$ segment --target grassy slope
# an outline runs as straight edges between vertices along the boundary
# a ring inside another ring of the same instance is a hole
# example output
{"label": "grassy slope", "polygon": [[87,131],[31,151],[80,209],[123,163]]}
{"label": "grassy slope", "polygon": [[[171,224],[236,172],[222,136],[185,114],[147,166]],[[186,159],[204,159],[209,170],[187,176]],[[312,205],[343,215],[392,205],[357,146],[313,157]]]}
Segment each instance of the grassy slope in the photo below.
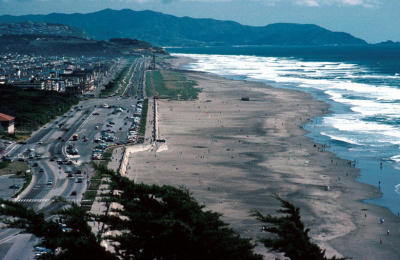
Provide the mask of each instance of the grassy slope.
{"label": "grassy slope", "polygon": [[52,91],[30,90],[22,90],[15,87],[9,87],[5,86],[0,88],[0,112],[14,116],[16,119],[16,126],[17,130],[30,131],[36,130],[40,126],[61,115],[68,111],[72,106],[78,103],[79,99],[75,97]]}
{"label": "grassy slope", "polygon": [[[127,87],[129,82],[128,80],[132,77],[133,72],[133,68],[131,71],[130,68],[134,60],[132,57],[124,68],[113,81],[109,82],[101,92],[99,97],[107,97],[115,93],[118,95],[122,95]],[[123,79],[125,79],[125,83],[124,84]]]}
{"label": "grassy slope", "polygon": [[146,129],[147,116],[148,110],[148,99],[145,99],[143,103],[143,107],[141,116],[139,132],[139,136],[144,138]]}
{"label": "grassy slope", "polygon": [[0,175],[11,174],[16,174],[25,173],[28,168],[26,164],[27,163],[17,161],[15,162],[0,162]]}
{"label": "grassy slope", "polygon": [[157,95],[160,97],[165,97],[169,99],[192,100],[197,99],[198,93],[202,90],[198,88],[195,88],[196,84],[194,81],[189,80],[181,73],[176,71],[170,70],[163,70],[159,71],[152,71],[147,73],[146,78],[146,92],[148,96]]}
{"label": "grassy slope", "polygon": [[114,94],[118,89],[120,83],[127,73],[129,67],[128,66],[124,68],[113,81],[109,82],[101,92],[100,95],[100,97],[107,97],[110,95]]}

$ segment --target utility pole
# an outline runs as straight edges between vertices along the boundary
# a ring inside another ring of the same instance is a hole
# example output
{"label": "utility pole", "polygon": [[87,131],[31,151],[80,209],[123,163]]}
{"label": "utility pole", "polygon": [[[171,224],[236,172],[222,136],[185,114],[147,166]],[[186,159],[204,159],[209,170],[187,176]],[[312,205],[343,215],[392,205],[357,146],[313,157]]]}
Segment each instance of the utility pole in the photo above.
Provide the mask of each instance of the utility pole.
{"label": "utility pole", "polygon": [[155,54],[153,54],[152,66],[152,70],[155,70],[156,68]]}

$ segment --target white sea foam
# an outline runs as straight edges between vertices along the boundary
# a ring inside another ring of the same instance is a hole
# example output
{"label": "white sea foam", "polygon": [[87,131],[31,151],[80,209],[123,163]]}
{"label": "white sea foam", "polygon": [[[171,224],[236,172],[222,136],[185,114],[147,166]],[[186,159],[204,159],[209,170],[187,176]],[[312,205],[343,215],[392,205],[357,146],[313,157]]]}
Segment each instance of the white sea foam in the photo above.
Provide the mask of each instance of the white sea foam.
{"label": "white sea foam", "polygon": [[399,194],[400,194],[400,184],[397,184],[395,187],[395,192]]}
{"label": "white sea foam", "polygon": [[321,135],[327,136],[333,140],[336,140],[344,142],[351,144],[357,145],[361,145],[358,141],[352,138],[351,138],[344,136],[340,136],[332,134],[330,134],[325,132],[321,132]]}
{"label": "white sea foam", "polygon": [[[400,74],[386,75],[369,72],[368,68],[356,64],[337,62],[311,62],[287,58],[265,57],[238,55],[213,55],[191,54],[178,54],[178,56],[186,56],[196,59],[188,68],[222,75],[233,76],[243,75],[250,79],[282,83],[293,83],[301,88],[309,88],[321,90],[333,101],[346,105],[351,109],[352,113],[324,117],[324,124],[334,129],[341,131],[340,135],[334,134],[329,134],[330,138],[354,144],[363,144],[367,143],[372,146],[382,143],[400,144],[400,126],[385,123],[385,119],[389,122],[400,118]],[[365,120],[367,118],[378,117],[382,120],[377,121]],[[360,83],[371,78],[375,84]],[[398,78],[398,83],[393,86],[387,85],[388,80],[395,83]],[[364,140],[354,139],[358,135],[363,136]]]}
{"label": "white sea foam", "polygon": [[398,163],[400,163],[400,155],[395,155],[397,156],[393,156],[389,159]]}

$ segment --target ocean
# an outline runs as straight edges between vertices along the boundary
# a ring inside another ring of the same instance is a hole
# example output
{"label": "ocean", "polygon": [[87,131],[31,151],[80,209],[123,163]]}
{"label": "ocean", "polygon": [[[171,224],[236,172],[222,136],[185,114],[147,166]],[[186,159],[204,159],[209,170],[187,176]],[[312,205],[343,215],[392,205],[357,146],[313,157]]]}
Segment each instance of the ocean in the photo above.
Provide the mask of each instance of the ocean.
{"label": "ocean", "polygon": [[309,131],[307,135],[319,143],[327,145],[331,151],[341,158],[354,161],[361,172],[358,181],[376,186],[381,189],[382,195],[379,199],[366,200],[366,202],[383,206],[389,209],[396,215],[400,215],[400,46],[355,46],[305,47],[240,46],[236,47],[176,48],[168,49],[173,55],[190,57],[195,60],[184,69],[208,72],[229,78],[264,82],[275,87],[299,90],[310,93],[317,99],[329,103],[332,113],[314,119],[304,127]]}

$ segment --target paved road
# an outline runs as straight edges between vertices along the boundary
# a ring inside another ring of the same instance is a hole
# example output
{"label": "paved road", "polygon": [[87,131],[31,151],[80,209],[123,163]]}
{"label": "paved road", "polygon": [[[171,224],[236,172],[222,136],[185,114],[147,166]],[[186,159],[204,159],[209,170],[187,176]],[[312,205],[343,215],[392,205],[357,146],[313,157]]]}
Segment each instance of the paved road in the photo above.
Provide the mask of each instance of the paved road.
{"label": "paved road", "polygon": [[[78,105],[62,116],[50,122],[37,131],[23,144],[16,144],[9,147],[7,155],[14,159],[21,157],[26,158],[34,176],[31,189],[26,192],[19,198],[21,203],[47,214],[51,211],[63,206],[62,204],[52,204],[51,199],[56,196],[60,196],[68,200],[80,200],[87,186],[87,179],[93,174],[87,163],[91,161],[91,153],[96,144],[92,141],[100,135],[100,131],[109,130],[115,132],[116,139],[114,142],[126,142],[128,130],[132,124],[131,118],[137,101],[135,95],[142,99],[144,72],[149,63],[149,58],[139,57],[132,63],[132,77],[128,77],[128,85],[122,97],[111,97],[107,98],[82,100]],[[36,237],[18,234],[18,230],[7,229],[0,233],[0,258],[13,259],[32,259],[33,255],[32,247],[37,241]],[[66,147],[71,144],[77,148],[79,155],[72,157],[66,153]],[[78,170],[82,171],[83,182],[78,183],[75,174]],[[72,165],[58,164],[56,159],[73,161]],[[28,159],[31,153],[41,154],[42,159]],[[72,136],[78,133],[78,141],[72,141]],[[103,108],[104,103],[114,106],[114,108]],[[116,107],[123,109],[119,112],[115,112]],[[123,62],[118,65],[118,69],[124,66]],[[68,172],[72,173],[72,177],[68,177]],[[73,190],[77,195],[72,195]],[[113,122],[112,126],[108,122]],[[55,156],[56,160],[52,160]]]}

